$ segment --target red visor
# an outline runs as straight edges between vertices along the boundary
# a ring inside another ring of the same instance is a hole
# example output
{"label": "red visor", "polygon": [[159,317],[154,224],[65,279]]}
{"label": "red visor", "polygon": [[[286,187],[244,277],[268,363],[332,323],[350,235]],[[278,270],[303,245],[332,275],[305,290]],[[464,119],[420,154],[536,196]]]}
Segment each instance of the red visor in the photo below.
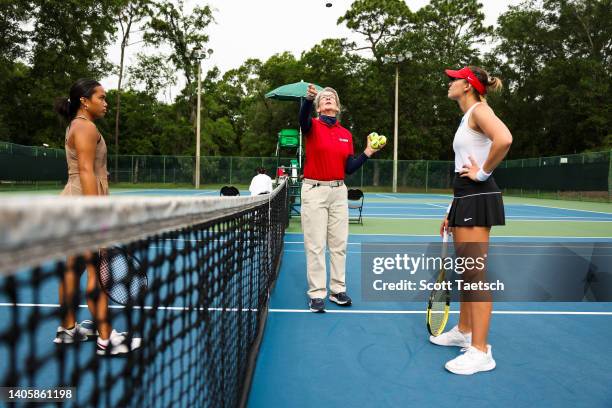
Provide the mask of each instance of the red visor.
{"label": "red visor", "polygon": [[464,79],[469,83],[482,95],[486,95],[486,88],[468,67],[465,67],[459,70],[448,70],[450,69],[445,70],[446,75],[451,78],[455,78]]}

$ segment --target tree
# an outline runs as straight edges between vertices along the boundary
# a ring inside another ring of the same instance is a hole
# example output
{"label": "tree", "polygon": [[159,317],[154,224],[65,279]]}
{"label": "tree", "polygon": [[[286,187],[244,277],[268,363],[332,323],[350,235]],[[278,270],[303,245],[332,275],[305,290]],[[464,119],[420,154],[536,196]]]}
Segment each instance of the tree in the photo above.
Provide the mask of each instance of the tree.
{"label": "tree", "polygon": [[25,29],[25,24],[29,19],[29,15],[34,7],[33,1],[24,0],[16,1],[1,0],[0,3],[0,59],[3,63],[0,67],[4,68],[6,63],[11,63],[25,56],[26,47],[31,33]]}
{"label": "tree", "polygon": [[[27,71],[27,67],[22,62],[26,55],[27,47],[31,34],[32,33],[24,28],[29,20],[29,16],[34,6],[32,1],[12,1],[0,0],[0,106],[7,106],[14,102],[13,96],[14,92],[9,92],[9,88],[12,82],[20,77]],[[0,109],[0,138],[11,140],[9,120],[10,116],[6,109]]]}
{"label": "tree", "polygon": [[[447,80],[442,70],[468,64],[481,65],[503,80],[506,87],[500,96],[490,95],[489,102],[514,134],[511,157],[539,156],[608,148],[610,144],[612,89],[612,0],[528,0],[500,16],[494,33],[485,25],[481,5],[475,0],[436,0],[412,13],[402,0],[356,0],[339,20],[362,37],[358,45],[343,39],[326,39],[298,56],[283,51],[264,61],[252,59],[222,75],[216,67],[209,70],[203,79],[203,147],[212,154],[261,156],[274,155],[278,130],[297,127],[298,104],[265,99],[265,93],[278,86],[302,80],[336,88],[344,105],[341,121],[354,135],[355,151],[360,152],[370,131],[392,135],[395,68],[399,73],[399,159],[452,159],[451,142],[462,112],[447,97]],[[106,52],[116,30],[120,29],[116,6],[135,4],[138,0],[64,0],[21,0],[0,3],[0,138],[24,144],[64,145],[63,130],[51,108],[54,96],[66,96],[69,85],[79,77],[103,78],[111,71]],[[198,7],[188,13],[182,2],[157,1],[152,5],[143,38],[150,44],[172,48],[168,56],[139,54],[133,66],[126,68],[129,78],[127,91],[120,90],[120,109],[98,125],[103,134],[109,135],[121,124],[121,153],[194,155],[193,126],[195,115],[195,87],[198,59],[207,48],[206,28],[213,20],[209,7]],[[168,104],[156,99],[160,91],[174,83],[177,70],[185,77],[185,88]],[[118,104],[119,90],[108,90],[110,104]],[[386,148],[376,158],[391,159],[392,149]]]}
{"label": "tree", "polygon": [[466,0],[462,1],[452,0],[431,0],[429,4],[420,9],[416,14],[414,20],[416,30],[423,30],[420,38],[425,40],[423,46],[426,51],[425,56],[432,61],[437,61],[447,64],[457,64],[464,65],[474,63],[474,57],[480,56],[477,47],[482,47],[492,33],[492,28],[484,25],[484,15],[481,4],[476,0]]}
{"label": "tree", "polygon": [[362,35],[366,42],[366,46],[354,47],[354,51],[363,50],[369,50],[380,65],[387,53],[390,43],[399,37],[400,33],[405,30],[409,22],[411,13],[405,1],[401,0],[356,0],[352,4],[350,9],[342,16],[338,20],[338,24],[345,23],[348,28]]}
{"label": "tree", "polygon": [[164,55],[147,55],[143,53],[138,53],[136,57],[137,62],[128,68],[128,86],[134,90],[138,89],[153,97],[157,97],[160,92],[176,84],[176,78],[174,68],[168,61],[168,57]]}
{"label": "tree", "polygon": [[[515,157],[533,156],[545,154],[558,154],[603,148],[612,123],[608,110],[612,103],[611,59],[612,42],[610,38],[612,15],[611,1],[580,0],[576,1],[527,1],[520,6],[511,8],[499,20],[499,27],[496,32],[498,45],[489,59],[491,63],[499,65],[502,76],[508,83],[503,99],[502,110],[515,136],[515,142],[511,154]],[[495,58],[496,54],[505,58]]]}
{"label": "tree", "polygon": [[13,66],[13,75],[10,85],[10,91],[5,88],[6,95],[2,108],[2,115],[13,140],[30,144],[48,143],[53,146],[63,146],[64,142],[63,132],[52,109],[54,97],[67,96],[70,85],[78,78],[87,77],[100,78],[111,69],[106,56],[106,48],[109,44],[115,30],[112,11],[113,1],[71,0],[38,0],[34,2],[29,15],[32,31],[28,41],[28,47],[21,66]]}
{"label": "tree", "polygon": [[115,118],[115,140],[114,144],[115,158],[115,181],[118,181],[118,162],[117,157],[119,150],[120,117],[121,105],[121,97],[124,63],[125,49],[130,45],[129,42],[133,27],[145,18],[149,13],[150,0],[119,0],[116,6],[115,12],[117,16],[117,20],[121,30],[120,55],[117,90]]}
{"label": "tree", "polygon": [[206,48],[209,38],[205,31],[214,20],[210,6],[195,7],[189,15],[185,11],[184,1],[180,0],[176,5],[170,2],[156,1],[151,9],[150,20],[146,25],[146,29],[143,39],[149,44],[157,46],[164,44],[170,45],[174,51],[170,54],[170,60],[178,70],[182,71],[186,82],[185,92],[192,107],[191,111],[192,121],[195,117],[195,85],[198,65],[200,60],[206,56],[210,50]]}

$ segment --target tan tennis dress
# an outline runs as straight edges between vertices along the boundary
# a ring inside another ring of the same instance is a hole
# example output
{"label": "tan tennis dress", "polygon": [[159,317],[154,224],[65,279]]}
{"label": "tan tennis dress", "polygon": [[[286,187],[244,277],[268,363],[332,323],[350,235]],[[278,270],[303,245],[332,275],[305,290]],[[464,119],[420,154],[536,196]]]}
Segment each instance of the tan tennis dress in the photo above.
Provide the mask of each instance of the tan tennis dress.
{"label": "tan tennis dress", "polygon": [[[75,150],[68,145],[69,126],[66,130],[65,141],[65,147],[68,170],[68,181],[61,195],[66,196],[82,195],[82,189],[79,174],[78,158]],[[107,147],[103,137],[98,131],[99,137],[96,148],[94,166],[94,173],[96,178],[98,195],[109,195],[107,164]],[[88,120],[86,117],[78,116],[74,119]]]}

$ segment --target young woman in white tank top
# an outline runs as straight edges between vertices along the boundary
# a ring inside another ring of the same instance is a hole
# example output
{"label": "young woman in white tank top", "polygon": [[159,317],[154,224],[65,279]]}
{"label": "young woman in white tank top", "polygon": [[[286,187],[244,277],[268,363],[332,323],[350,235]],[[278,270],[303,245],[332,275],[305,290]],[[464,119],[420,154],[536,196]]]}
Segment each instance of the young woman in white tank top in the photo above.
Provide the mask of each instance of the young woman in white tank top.
{"label": "young woman in white tank top", "polygon": [[[491,225],[504,225],[503,203],[500,192],[491,175],[506,155],[512,142],[512,137],[509,130],[488,105],[485,98],[487,90],[498,90],[502,87],[499,79],[490,77],[485,71],[477,67],[465,67],[459,70],[445,70],[449,80],[448,97],[456,101],[464,115],[453,142],[453,148],[455,152],[455,167],[454,198],[449,210],[440,227],[441,235],[445,229],[452,234],[457,252],[462,248],[470,248],[485,253],[487,252]],[[456,374],[472,374],[482,371],[492,370],[496,364],[488,341],[488,335],[492,306],[488,292],[476,301],[461,301],[459,322],[457,326],[437,337],[429,337],[432,343],[444,346],[460,346],[465,352],[445,365],[446,369]],[[485,270],[475,270],[473,276],[484,277]],[[470,298],[462,292],[462,300]],[[478,243],[469,247],[465,243]]]}

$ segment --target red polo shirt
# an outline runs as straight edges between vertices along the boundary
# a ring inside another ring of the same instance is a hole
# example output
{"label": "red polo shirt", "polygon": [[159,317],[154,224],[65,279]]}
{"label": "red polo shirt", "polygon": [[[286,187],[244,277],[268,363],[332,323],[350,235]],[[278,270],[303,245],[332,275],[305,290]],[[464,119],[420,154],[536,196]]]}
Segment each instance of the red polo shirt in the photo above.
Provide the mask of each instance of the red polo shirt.
{"label": "red polo shirt", "polygon": [[312,125],[310,130],[305,136],[305,154],[304,177],[311,179],[323,181],[340,180],[344,180],[346,160],[349,156],[354,154],[352,136],[350,132],[340,125],[338,121],[333,125],[330,126],[316,118],[312,120]]}

